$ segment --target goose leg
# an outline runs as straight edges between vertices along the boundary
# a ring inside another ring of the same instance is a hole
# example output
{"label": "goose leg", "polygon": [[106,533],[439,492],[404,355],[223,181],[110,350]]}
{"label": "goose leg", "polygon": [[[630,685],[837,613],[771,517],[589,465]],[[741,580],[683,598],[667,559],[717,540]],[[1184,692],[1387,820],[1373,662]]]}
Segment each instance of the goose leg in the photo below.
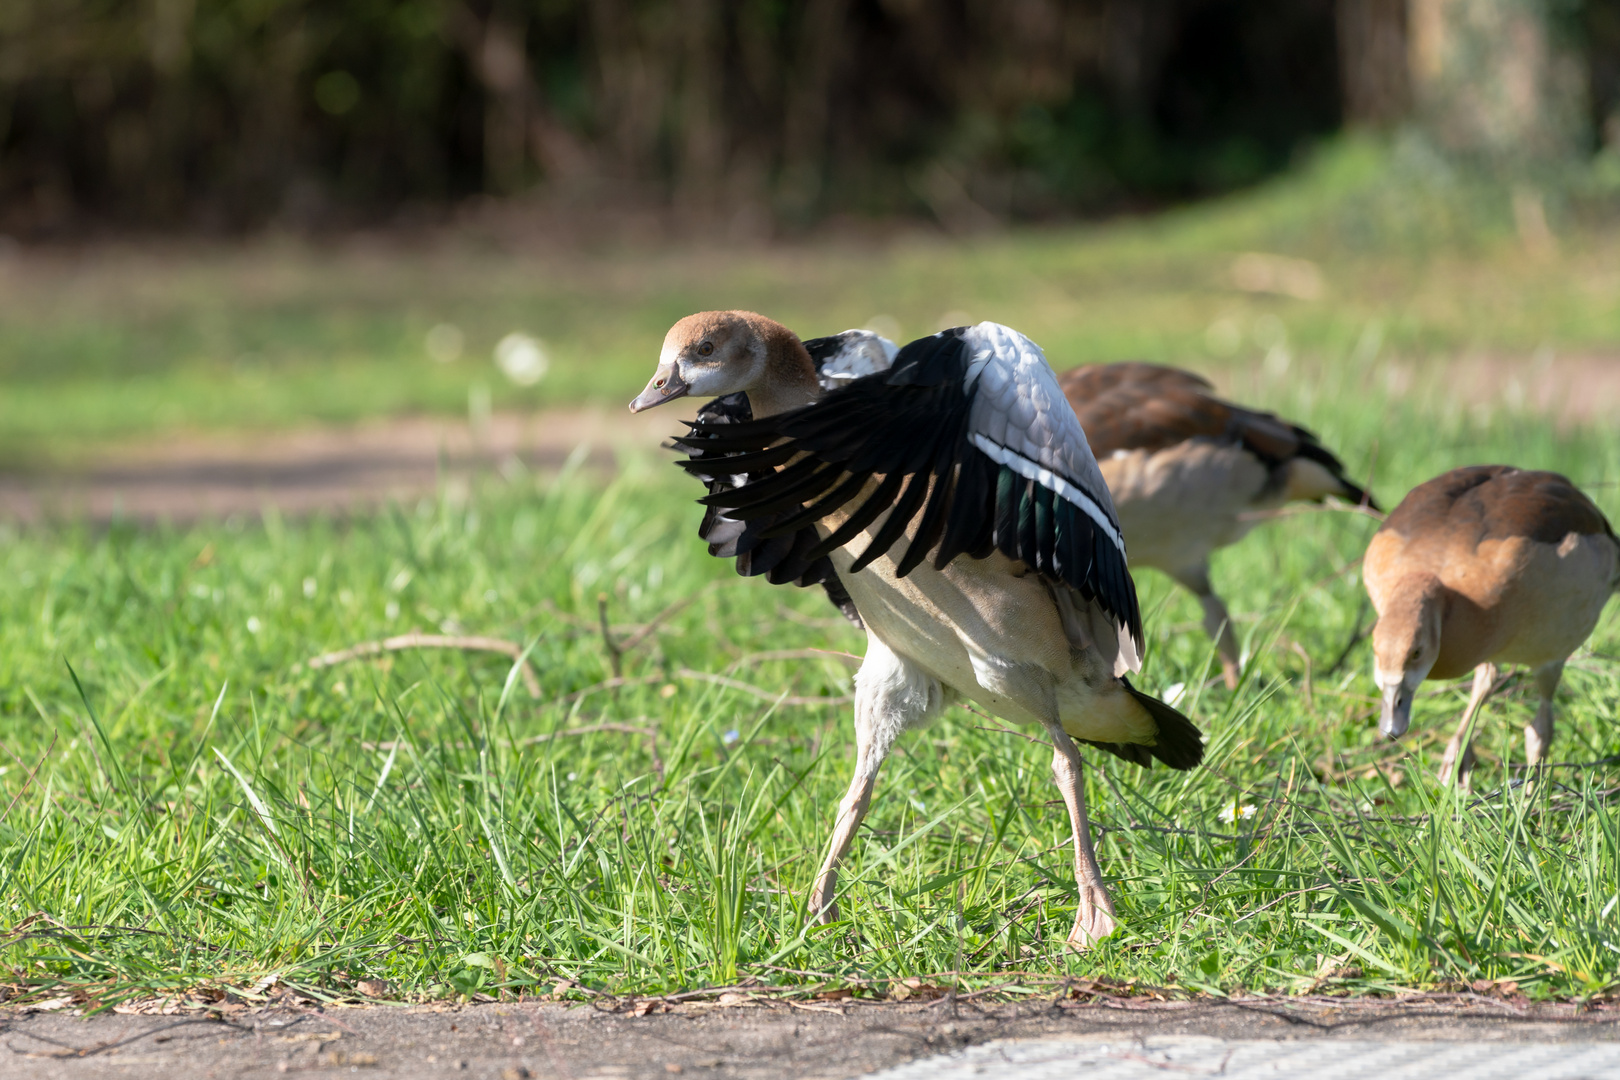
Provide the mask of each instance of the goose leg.
{"label": "goose leg", "polygon": [[1112,902],[1104,884],[1097,863],[1086,814],[1082,758],[1073,740],[1057,721],[1045,721],[1044,725],[1055,746],[1053,764],[1054,778],[1064,798],[1069,814],[1075,852],[1075,871],[1078,899],[1075,922],[1068,939],[1068,945],[1083,950],[1112,933],[1116,927]]}
{"label": "goose leg", "polygon": [[898,734],[905,729],[925,722],[938,713],[943,703],[943,692],[939,683],[913,664],[893,652],[877,637],[869,634],[867,652],[857,676],[854,709],[857,747],[855,769],[848,791],[841,802],[828,852],[809,898],[808,913],[814,921],[824,924],[838,920],[836,893],[838,865],[847,854],[869,808],[878,773]]}
{"label": "goose leg", "polygon": [[1475,763],[1470,728],[1477,713],[1482,707],[1491,690],[1497,676],[1497,670],[1494,664],[1487,662],[1476,667],[1470,698],[1457,727],[1445,750],[1438,775],[1441,784],[1451,784],[1454,778],[1457,785],[1464,790],[1468,789],[1472,769]]}
{"label": "goose leg", "polygon": [[1561,678],[1563,660],[1535,668],[1534,675],[1539,697],[1538,709],[1532,723],[1524,728],[1527,764],[1533,768],[1543,760],[1552,741],[1554,724],[1553,711],[1553,697]]}
{"label": "goose leg", "polygon": [[1236,689],[1240,672],[1240,653],[1227,608],[1219,596],[1215,594],[1209,579],[1208,566],[1206,562],[1171,575],[1198,598],[1204,613],[1203,625],[1209,637],[1215,642],[1222,666],[1223,678],[1228,689]]}

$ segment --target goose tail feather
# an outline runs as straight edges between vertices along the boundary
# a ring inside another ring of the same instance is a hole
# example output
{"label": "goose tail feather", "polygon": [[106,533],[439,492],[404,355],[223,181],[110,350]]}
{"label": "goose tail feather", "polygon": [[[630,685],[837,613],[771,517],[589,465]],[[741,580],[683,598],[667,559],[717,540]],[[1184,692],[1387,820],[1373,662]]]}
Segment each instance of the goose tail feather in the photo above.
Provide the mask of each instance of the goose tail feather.
{"label": "goose tail feather", "polygon": [[[1185,771],[1195,767],[1202,761],[1204,749],[1202,735],[1190,719],[1168,704],[1137,689],[1126,678],[1121,681],[1127,693],[1156,721],[1157,737],[1153,745],[1134,747],[1130,749],[1146,752],[1173,769]],[[1149,763],[1134,756],[1120,754],[1143,765]]]}

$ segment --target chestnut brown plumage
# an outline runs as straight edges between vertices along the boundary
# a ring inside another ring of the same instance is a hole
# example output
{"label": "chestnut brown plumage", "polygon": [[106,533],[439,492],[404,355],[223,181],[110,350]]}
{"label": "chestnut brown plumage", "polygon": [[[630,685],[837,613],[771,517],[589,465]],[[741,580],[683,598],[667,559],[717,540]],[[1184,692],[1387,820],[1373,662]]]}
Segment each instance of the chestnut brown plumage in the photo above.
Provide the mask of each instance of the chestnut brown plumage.
{"label": "chestnut brown plumage", "polygon": [[1556,473],[1489,465],[1455,469],[1412,489],[1370,542],[1363,568],[1366,587],[1379,616],[1373,634],[1376,680],[1384,697],[1379,729],[1390,739],[1407,731],[1413,694],[1424,679],[1450,679],[1474,670],[1473,692],[1442,760],[1441,779],[1465,782],[1473,761],[1468,729],[1493,687],[1498,664],[1519,663],[1531,667],[1540,698],[1537,713],[1525,730],[1527,760],[1533,765],[1543,759],[1553,734],[1552,699],[1567,657],[1590,635],[1610,594],[1620,583],[1620,545],[1601,510],[1566,478]]}
{"label": "chestnut brown plumage", "polygon": [[1240,654],[1227,609],[1209,581],[1209,553],[1242,538],[1255,523],[1255,513],[1298,500],[1320,501],[1328,495],[1377,509],[1369,494],[1346,477],[1343,465],[1309,431],[1269,413],[1244,408],[1217,397],[1208,380],[1180,369],[1137,361],[1075,368],[1058,377],[1066,396],[1078,416],[1112,494],[1133,569],[1146,566],[1165,572],[1200,598],[1205,628],[1216,642],[1228,686],[1236,686]]}

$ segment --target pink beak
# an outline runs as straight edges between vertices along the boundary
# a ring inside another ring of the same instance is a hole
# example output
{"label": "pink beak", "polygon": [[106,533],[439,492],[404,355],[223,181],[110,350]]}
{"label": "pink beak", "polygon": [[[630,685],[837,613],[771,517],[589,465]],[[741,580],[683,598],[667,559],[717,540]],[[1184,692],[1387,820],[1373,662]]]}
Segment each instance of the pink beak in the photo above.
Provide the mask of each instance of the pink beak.
{"label": "pink beak", "polygon": [[681,378],[674,364],[660,366],[641,394],[629,403],[629,408],[632,413],[639,412],[687,395],[690,389],[689,385]]}

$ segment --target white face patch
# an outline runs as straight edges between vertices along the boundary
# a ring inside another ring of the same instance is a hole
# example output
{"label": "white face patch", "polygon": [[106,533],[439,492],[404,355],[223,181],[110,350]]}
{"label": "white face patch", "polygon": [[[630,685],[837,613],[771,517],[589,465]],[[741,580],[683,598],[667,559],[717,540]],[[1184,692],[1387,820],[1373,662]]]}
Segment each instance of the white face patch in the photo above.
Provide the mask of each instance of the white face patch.
{"label": "white face patch", "polygon": [[708,397],[721,396],[742,388],[731,385],[722,366],[718,364],[697,364],[689,360],[683,360],[677,365],[681,379],[689,386],[691,394]]}
{"label": "white face patch", "polygon": [[676,366],[681,378],[695,396],[714,397],[752,390],[760,386],[767,375],[765,369],[766,349],[763,341],[750,332],[739,338],[734,330],[728,340],[723,337],[716,342],[717,348],[710,357],[700,358],[690,355],[701,342],[688,342],[678,349],[666,349],[672,358],[677,357]]}

